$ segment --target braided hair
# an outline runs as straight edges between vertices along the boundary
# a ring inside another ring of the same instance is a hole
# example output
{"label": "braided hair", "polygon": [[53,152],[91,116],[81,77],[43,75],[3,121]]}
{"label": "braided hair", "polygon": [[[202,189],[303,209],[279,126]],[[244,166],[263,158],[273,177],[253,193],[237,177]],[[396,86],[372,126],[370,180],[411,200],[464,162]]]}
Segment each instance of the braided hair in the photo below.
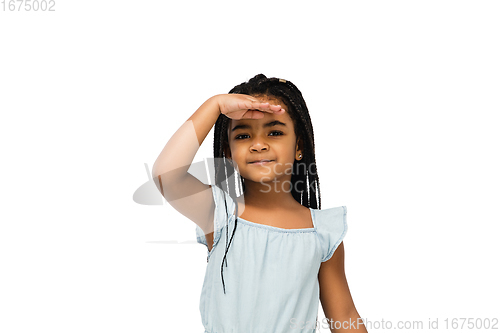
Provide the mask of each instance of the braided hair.
{"label": "braided hair", "polygon": [[[244,94],[254,96],[265,96],[279,99],[287,105],[289,114],[294,124],[294,128],[297,139],[301,141],[303,157],[300,162],[294,161],[291,178],[291,193],[294,199],[306,208],[321,209],[321,201],[319,179],[316,165],[313,127],[311,121],[308,109],[300,91],[292,82],[276,78],[268,78],[262,74],[258,74],[247,82],[241,83],[230,90],[228,94]],[[223,189],[224,197],[227,193],[231,198],[236,199],[236,188],[242,194],[245,188],[243,176],[236,177],[237,174],[232,164],[226,161],[225,149],[229,149],[228,133],[227,132],[230,120],[226,115],[220,114],[215,124],[214,137],[215,184]],[[237,227],[238,213],[238,205],[236,204],[235,222],[231,238],[228,245],[228,223],[226,219],[226,248],[221,267],[221,273],[223,288],[225,295],[225,287],[223,275],[224,262],[227,268],[227,253]],[[228,176],[235,175],[234,183],[230,184]],[[227,215],[227,205],[225,200]]]}

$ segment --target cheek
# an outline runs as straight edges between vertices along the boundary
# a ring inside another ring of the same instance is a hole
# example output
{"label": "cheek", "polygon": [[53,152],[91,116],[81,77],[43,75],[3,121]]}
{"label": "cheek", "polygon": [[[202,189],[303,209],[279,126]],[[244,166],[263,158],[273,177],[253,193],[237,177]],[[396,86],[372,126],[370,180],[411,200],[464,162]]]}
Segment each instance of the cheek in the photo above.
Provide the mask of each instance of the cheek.
{"label": "cheek", "polygon": [[235,144],[231,144],[230,146],[231,156],[233,160],[237,161],[241,159],[241,158],[245,158],[244,150],[239,145]]}
{"label": "cheek", "polygon": [[281,147],[282,155],[286,160],[291,160],[292,163],[295,158],[295,154],[296,152],[295,147],[296,149],[295,144],[291,143],[286,143],[288,144],[285,144]]}
{"label": "cheek", "polygon": [[228,150],[230,151],[231,157],[233,157],[238,154],[238,146],[234,141],[230,141],[228,145],[229,146]]}

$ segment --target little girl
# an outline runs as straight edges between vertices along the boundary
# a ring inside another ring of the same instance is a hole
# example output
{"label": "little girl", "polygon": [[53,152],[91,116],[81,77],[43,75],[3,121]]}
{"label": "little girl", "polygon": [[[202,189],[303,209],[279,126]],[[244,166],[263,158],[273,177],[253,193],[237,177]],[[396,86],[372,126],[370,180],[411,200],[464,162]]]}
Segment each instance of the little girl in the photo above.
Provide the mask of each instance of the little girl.
{"label": "little girl", "polygon": [[[174,208],[197,224],[196,229],[197,241],[207,247],[207,268],[200,300],[200,310],[205,333],[270,333],[315,332],[319,326],[337,332],[367,332],[354,305],[345,276],[343,239],[347,230],[345,205],[321,210],[319,179],[316,166],[313,129],[307,107],[301,93],[292,82],[281,79],[269,78],[261,74],[231,89],[230,93],[212,96],[184,123],[168,142],[153,166],[153,175],[160,192]],[[214,185],[208,186],[187,172],[197,151],[214,124]],[[320,300],[327,320],[320,324],[317,319]]]}

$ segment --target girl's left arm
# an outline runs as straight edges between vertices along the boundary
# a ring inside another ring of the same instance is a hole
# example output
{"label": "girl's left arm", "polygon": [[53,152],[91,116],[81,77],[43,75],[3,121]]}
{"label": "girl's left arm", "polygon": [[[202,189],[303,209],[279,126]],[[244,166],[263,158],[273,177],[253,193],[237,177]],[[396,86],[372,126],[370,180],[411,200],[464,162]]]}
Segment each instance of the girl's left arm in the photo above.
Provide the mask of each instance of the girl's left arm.
{"label": "girl's left arm", "polygon": [[341,333],[348,332],[367,332],[366,328],[361,319],[356,309],[350,292],[345,274],[344,265],[344,246],[342,241],[330,259],[322,263],[319,272],[318,277],[320,288],[320,299],[325,316],[328,320],[328,324],[331,332]]}

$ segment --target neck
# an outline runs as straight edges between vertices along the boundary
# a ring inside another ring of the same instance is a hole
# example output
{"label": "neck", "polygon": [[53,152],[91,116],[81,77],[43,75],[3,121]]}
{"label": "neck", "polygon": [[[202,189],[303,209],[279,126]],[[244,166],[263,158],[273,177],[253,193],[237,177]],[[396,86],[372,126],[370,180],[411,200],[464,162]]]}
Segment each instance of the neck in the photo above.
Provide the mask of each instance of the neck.
{"label": "neck", "polygon": [[245,205],[254,206],[265,209],[275,209],[278,207],[290,207],[296,205],[298,202],[292,197],[290,179],[287,179],[282,181],[275,179],[273,181],[265,182],[254,182],[249,180],[245,180],[245,191],[244,193]]}

